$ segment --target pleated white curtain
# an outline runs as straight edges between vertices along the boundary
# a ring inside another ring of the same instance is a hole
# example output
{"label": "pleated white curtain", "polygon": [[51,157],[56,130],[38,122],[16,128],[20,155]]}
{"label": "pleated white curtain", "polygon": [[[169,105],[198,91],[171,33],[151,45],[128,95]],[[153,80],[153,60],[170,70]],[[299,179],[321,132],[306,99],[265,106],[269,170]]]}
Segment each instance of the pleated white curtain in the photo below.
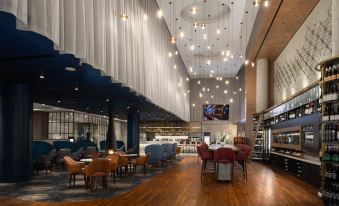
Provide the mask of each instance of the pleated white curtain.
{"label": "pleated white curtain", "polygon": [[[175,56],[175,47],[169,43],[170,34],[163,20],[156,17],[157,5],[154,0],[0,0],[0,10],[9,12],[15,15],[18,20],[17,28],[31,30],[47,37],[55,43],[55,48],[61,52],[70,53],[103,72],[103,74],[111,77],[113,81],[119,82],[141,94],[157,105],[186,121],[190,119],[189,97],[183,94],[188,91],[187,73],[184,65],[179,55]],[[125,12],[128,16],[127,22],[123,22],[119,16]],[[172,58],[167,57],[169,52],[173,54]],[[148,15],[148,20],[144,20],[144,15]],[[175,64],[177,68],[173,69]]]}

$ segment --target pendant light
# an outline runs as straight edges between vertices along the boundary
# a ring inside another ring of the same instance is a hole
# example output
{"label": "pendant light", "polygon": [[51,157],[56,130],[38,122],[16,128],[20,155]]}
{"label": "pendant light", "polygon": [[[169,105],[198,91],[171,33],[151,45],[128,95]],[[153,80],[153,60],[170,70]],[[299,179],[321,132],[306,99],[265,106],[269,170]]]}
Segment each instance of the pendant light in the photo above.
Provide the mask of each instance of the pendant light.
{"label": "pendant light", "polygon": [[39,75],[40,79],[44,79],[45,78],[44,73],[44,69],[42,68],[41,67],[40,76]]}

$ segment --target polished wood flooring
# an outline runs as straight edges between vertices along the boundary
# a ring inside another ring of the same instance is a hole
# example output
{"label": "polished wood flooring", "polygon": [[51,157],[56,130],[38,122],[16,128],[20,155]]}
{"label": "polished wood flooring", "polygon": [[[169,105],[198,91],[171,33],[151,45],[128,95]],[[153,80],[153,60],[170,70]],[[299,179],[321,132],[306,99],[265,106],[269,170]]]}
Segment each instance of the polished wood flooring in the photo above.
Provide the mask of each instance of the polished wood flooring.
{"label": "polished wood flooring", "polygon": [[167,206],[171,205],[182,206],[220,206],[228,205],[250,206],[254,205],[263,206],[267,205],[282,206],[290,206],[297,205],[303,206],[322,205],[317,195],[317,189],[292,176],[279,171],[275,171],[265,165],[260,163],[252,162],[248,167],[248,181],[244,183],[240,168],[236,169],[235,179],[233,184],[216,182],[213,178],[213,174],[206,174],[202,183],[200,180],[200,166],[197,161],[197,157],[185,157],[180,163],[138,186],[133,190],[122,195],[107,199],[84,202],[43,203],[39,202],[31,202],[20,200],[14,198],[0,197],[0,206],[19,205],[25,206],[28,205],[38,206],[61,205],[81,206],[100,205],[128,205]]}

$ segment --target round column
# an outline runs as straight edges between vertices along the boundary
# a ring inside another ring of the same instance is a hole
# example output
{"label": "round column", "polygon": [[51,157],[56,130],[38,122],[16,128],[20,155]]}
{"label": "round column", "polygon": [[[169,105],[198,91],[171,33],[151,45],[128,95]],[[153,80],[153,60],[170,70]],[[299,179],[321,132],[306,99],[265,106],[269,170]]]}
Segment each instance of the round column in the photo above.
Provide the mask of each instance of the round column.
{"label": "round column", "polygon": [[256,65],[256,113],[261,112],[266,109],[267,109],[268,105],[268,60],[266,59],[258,59]]}

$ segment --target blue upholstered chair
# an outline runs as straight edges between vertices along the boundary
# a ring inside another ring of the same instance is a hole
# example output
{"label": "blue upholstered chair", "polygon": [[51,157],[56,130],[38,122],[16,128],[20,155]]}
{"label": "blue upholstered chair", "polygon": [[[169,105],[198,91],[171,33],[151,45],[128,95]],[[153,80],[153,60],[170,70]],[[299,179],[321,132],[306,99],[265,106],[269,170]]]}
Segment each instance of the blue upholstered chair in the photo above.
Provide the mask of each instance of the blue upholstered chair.
{"label": "blue upholstered chair", "polygon": [[73,153],[79,150],[79,148],[80,148],[82,147],[77,144],[76,143],[64,140],[55,140],[57,141],[53,141],[53,147],[58,150],[67,148],[72,150],[70,151]]}
{"label": "blue upholstered chair", "polygon": [[89,140],[79,140],[75,143],[77,143],[79,147],[83,147],[86,151],[87,147],[95,147],[98,152],[98,148],[97,145],[93,142]]}
{"label": "blue upholstered chair", "polygon": [[101,142],[100,140],[99,147],[100,152],[104,152],[106,149],[106,140],[102,140]]}
{"label": "blue upholstered chair", "polygon": [[123,141],[119,140],[115,141],[117,142],[117,149],[123,151],[127,150],[126,149],[125,143]]}
{"label": "blue upholstered chair", "polygon": [[163,149],[163,153],[162,158],[163,161],[169,160],[172,153],[173,148],[173,144],[169,143],[165,143],[161,145]]}
{"label": "blue upholstered chair", "polygon": [[43,141],[33,141],[32,144],[32,155],[33,161],[35,161],[39,159],[41,159],[41,157],[46,156],[53,148],[53,147],[50,143]]}
{"label": "blue upholstered chair", "polygon": [[149,164],[155,164],[159,165],[161,161],[163,156],[163,152],[162,147],[161,145],[153,144],[151,145],[147,145],[145,148],[145,154],[149,154],[150,153],[151,155],[149,160]]}

